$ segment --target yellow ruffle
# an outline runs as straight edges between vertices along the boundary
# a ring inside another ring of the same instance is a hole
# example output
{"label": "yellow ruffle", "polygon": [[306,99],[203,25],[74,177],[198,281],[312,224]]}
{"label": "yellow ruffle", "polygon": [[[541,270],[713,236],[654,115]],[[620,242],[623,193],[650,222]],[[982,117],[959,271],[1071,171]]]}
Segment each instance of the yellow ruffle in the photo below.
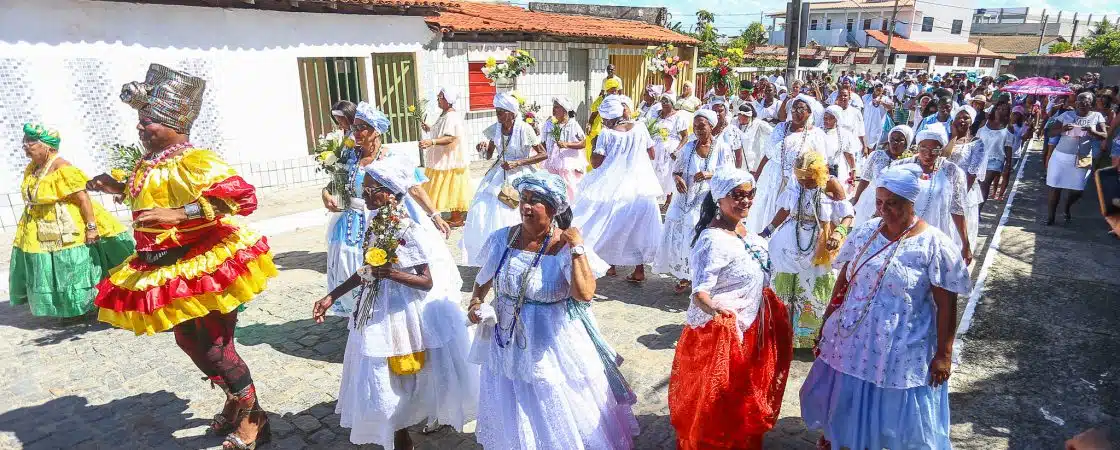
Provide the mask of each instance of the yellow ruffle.
{"label": "yellow ruffle", "polygon": [[[186,260],[180,261],[175,264],[156,268],[146,271],[139,271],[133,268],[130,264],[135,255],[126,260],[115,273],[110,276],[110,282],[119,288],[134,291],[141,291],[165,284],[172,279],[179,277],[186,279],[195,279],[206,274],[214,273],[217,268],[235,255],[238,251],[248,249],[254,245],[261,239],[261,235],[246,227],[242,227],[205,252]],[[236,224],[235,220],[228,218],[222,218],[221,222],[232,225]]]}
{"label": "yellow ruffle", "polygon": [[146,334],[150,335],[168,330],[185,321],[205,316],[212,311],[219,311],[224,314],[232,311],[242,304],[251,300],[265,288],[268,280],[278,274],[270,254],[265,254],[248,264],[249,272],[241,276],[223,292],[206,294],[198,296],[176,299],[170,304],[147,314],[131,311],[118,312],[110,309],[101,308],[98,316],[100,320],[119,328],[131,330],[137,335]]}
{"label": "yellow ruffle", "polygon": [[424,366],[426,355],[424,351],[421,351],[406,355],[389,357],[388,362],[390,368],[393,373],[397,375],[413,375],[419,372]]}
{"label": "yellow ruffle", "polygon": [[[236,171],[211,150],[192,148],[184,151],[175,157],[165,160],[151,169],[140,193],[134,198],[129,199],[132,210],[142,210],[154,208],[178,208],[194,201],[205,191],[217,183],[233,176],[237,175]],[[142,168],[138,173],[144,173]]]}
{"label": "yellow ruffle", "polygon": [[[71,165],[66,165],[47,174],[39,185],[38,192],[34,199],[36,203],[25,208],[17,227],[13,245],[26,253],[43,253],[48,252],[39,241],[37,220],[56,221],[56,212],[55,203],[62,201],[64,209],[75,225],[76,234],[72,243],[50,250],[57,251],[85,245],[86,233],[84,227],[85,222],[78,205],[66,199],[71,195],[85,189],[85,184],[88,179],[80,169]],[[100,237],[112,237],[127,231],[126,227],[106,210],[99,202],[91,198],[95,221]],[[24,193],[34,184],[34,176],[27,169],[21,188]]]}

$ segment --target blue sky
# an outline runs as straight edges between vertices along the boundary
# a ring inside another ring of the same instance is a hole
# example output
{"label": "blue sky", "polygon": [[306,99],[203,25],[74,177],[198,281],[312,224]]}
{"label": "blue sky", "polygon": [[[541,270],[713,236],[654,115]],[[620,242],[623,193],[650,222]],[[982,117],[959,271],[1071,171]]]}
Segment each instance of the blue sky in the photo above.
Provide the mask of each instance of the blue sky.
{"label": "blue sky", "polygon": [[[759,21],[760,12],[769,13],[784,9],[784,2],[751,0],[562,0],[541,0],[545,1],[563,1],[580,4],[608,4],[642,6],[662,6],[668,8],[673,21],[680,21],[687,27],[695,22],[695,12],[700,9],[706,9],[716,15],[716,26],[723,34],[737,34],[752,22]],[[1120,14],[1120,2],[1114,0],[976,0],[976,7],[992,8],[1029,6],[1040,10],[1044,8],[1051,11],[1061,10],[1071,12],[1092,13],[1095,18],[1102,14],[1107,14],[1111,19]],[[765,18],[763,24],[769,26],[771,19]],[[528,0],[513,0],[519,2]]]}

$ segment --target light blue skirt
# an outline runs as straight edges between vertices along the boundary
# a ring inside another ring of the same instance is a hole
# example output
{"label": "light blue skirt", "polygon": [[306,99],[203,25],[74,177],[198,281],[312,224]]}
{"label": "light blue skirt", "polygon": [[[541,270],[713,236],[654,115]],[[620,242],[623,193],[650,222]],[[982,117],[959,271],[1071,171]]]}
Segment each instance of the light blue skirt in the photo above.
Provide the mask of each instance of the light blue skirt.
{"label": "light blue skirt", "polygon": [[800,391],[801,413],[808,429],[821,430],[834,449],[846,448],[855,449],[952,449],[948,433],[950,424],[948,385],[944,384],[936,388],[925,386],[903,389],[882,388],[871,383],[835,370],[821,359],[816,359]]}

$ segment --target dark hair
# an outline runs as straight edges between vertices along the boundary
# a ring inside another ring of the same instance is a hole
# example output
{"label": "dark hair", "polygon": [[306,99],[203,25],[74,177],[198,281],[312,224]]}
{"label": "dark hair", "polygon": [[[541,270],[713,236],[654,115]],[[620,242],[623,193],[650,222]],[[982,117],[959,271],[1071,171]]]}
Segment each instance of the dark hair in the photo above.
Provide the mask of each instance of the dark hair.
{"label": "dark hair", "polygon": [[[355,120],[356,112],[356,105],[352,102],[345,100],[340,100],[332,105],[331,111],[341,111],[344,115],[351,123]],[[334,117],[332,113],[332,118]]]}
{"label": "dark hair", "polygon": [[571,226],[573,219],[573,214],[570,208],[555,216],[555,219],[558,227],[562,230],[567,230]]}
{"label": "dark hair", "polygon": [[694,228],[694,236],[690,245],[694,246],[700,235],[709,225],[715,218],[719,209],[710,191],[705,197],[701,207],[701,213],[698,221]]}

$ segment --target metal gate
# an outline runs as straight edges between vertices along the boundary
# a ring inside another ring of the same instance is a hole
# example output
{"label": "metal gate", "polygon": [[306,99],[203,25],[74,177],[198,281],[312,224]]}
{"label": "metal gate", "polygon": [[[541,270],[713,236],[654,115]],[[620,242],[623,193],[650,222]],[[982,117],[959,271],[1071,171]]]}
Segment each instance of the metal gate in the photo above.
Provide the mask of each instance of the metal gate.
{"label": "metal gate", "polygon": [[580,124],[587,122],[589,115],[589,99],[588,88],[590,72],[589,59],[589,51],[586,49],[568,49],[568,97],[576,105],[577,111],[576,118]]}
{"label": "metal gate", "polygon": [[614,54],[609,56],[610,63],[615,65],[615,74],[622,79],[622,92],[636,102],[639,102],[647,84],[648,74],[645,63],[645,56],[641,55],[632,55]]}
{"label": "metal gate", "polygon": [[[374,104],[387,116],[391,123],[389,142],[400,142],[417,141],[421,139],[421,130],[418,123],[408,116],[408,107],[413,106],[420,108],[418,95],[416,65],[413,53],[384,53],[372,55],[374,87]],[[436,99],[426,99],[432,103]]]}
{"label": "metal gate", "polygon": [[364,65],[360,58],[338,57],[318,58],[297,58],[298,63],[307,142],[309,152],[313,151],[318,137],[334,128],[330,108],[338,100],[347,100],[356,103],[364,99],[366,90]]}

